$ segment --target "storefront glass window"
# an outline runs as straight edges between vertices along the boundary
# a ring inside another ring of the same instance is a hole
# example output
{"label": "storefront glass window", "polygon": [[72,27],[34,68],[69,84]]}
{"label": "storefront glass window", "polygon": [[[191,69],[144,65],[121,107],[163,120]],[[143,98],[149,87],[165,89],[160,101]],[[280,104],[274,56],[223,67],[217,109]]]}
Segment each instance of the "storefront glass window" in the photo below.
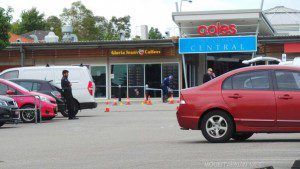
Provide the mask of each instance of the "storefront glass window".
{"label": "storefront glass window", "polygon": [[[179,81],[178,67],[178,63],[168,63],[164,64],[158,63],[152,64],[120,64],[111,66],[111,98],[118,98],[120,92],[122,98],[126,98],[128,96],[131,98],[140,98],[144,97],[145,91],[145,85],[148,85],[149,90],[147,90],[147,94],[154,98],[161,97],[161,85],[164,77],[168,77],[169,75],[173,75],[173,79],[170,86],[172,90],[173,88],[174,97],[178,97],[179,93],[179,86],[178,79]],[[121,91],[119,91],[119,85],[121,85]]]}
{"label": "storefront glass window", "polygon": [[168,63],[166,64],[162,64],[162,82],[163,80],[163,79],[171,75],[173,76],[173,78],[171,82],[170,87],[173,91],[173,93],[174,97],[178,97],[179,95],[179,86],[178,81],[179,77],[178,72],[178,64],[176,63]]}
{"label": "storefront glass window", "polygon": [[97,98],[106,97],[106,67],[104,66],[91,66],[91,74],[94,82],[96,86],[95,97]]}
{"label": "storefront glass window", "polygon": [[144,64],[129,64],[128,67],[128,93],[130,98],[139,98],[144,97],[144,85],[145,87],[144,78]]}
{"label": "storefront glass window", "polygon": [[[145,78],[146,82],[145,83],[149,86],[147,87],[152,89],[148,90],[147,91],[148,95],[152,97],[161,97],[161,82],[162,84],[161,77],[161,64],[146,64],[145,67]],[[153,90],[156,89],[158,90]]]}
{"label": "storefront glass window", "polygon": [[112,65],[111,68],[111,77],[112,75],[111,82],[111,97],[114,98],[118,98],[119,94],[119,85],[121,85],[121,91],[120,93],[122,98],[126,98],[127,96],[127,65],[125,64],[121,64],[119,65]]}
{"label": "storefront glass window", "polygon": [[111,74],[112,76],[111,81],[111,85],[113,86],[117,86],[121,85],[123,87],[127,87],[127,65],[125,64],[121,64],[123,65],[112,65],[111,68]]}

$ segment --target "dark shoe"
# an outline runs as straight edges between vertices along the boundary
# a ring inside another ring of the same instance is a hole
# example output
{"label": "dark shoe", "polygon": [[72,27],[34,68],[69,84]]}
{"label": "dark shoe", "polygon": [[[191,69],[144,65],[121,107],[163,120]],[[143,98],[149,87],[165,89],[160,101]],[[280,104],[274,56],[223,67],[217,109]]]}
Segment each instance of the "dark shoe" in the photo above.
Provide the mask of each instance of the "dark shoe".
{"label": "dark shoe", "polygon": [[73,120],[78,120],[79,118],[78,117],[74,117]]}

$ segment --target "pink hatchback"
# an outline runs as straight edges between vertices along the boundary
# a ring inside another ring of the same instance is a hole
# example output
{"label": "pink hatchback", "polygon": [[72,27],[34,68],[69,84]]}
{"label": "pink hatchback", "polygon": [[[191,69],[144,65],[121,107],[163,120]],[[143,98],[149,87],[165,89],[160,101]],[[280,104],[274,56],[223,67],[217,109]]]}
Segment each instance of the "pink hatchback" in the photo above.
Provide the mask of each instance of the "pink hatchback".
{"label": "pink hatchback", "polygon": [[[12,82],[2,79],[0,79],[0,95],[8,95],[14,99],[17,103],[19,108],[23,109],[28,108],[34,108],[35,100],[38,104],[41,103],[42,108],[41,109],[41,114],[43,119],[51,119],[55,117],[57,113],[57,107],[56,100],[53,98],[47,95],[36,92],[30,92],[26,89]],[[21,120],[26,123],[34,122],[35,120],[35,115],[34,111],[22,111],[20,112]],[[40,102],[36,99],[32,96],[26,96],[27,95],[35,95],[39,96]],[[20,96],[20,95],[24,95],[24,96]],[[39,105],[36,106],[39,107]]]}

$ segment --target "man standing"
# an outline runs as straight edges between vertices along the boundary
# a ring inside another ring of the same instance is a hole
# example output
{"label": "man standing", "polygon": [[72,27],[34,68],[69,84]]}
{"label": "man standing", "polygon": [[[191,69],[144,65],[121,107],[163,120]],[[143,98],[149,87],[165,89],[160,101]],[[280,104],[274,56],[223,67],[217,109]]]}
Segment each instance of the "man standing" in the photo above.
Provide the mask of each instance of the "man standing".
{"label": "man standing", "polygon": [[68,79],[69,71],[67,70],[63,70],[62,74],[63,76],[61,80],[61,85],[63,93],[63,95],[66,101],[67,107],[69,117],[69,121],[70,120],[78,119],[79,118],[75,117],[75,113],[74,100],[72,93],[72,90],[70,81]]}
{"label": "man standing", "polygon": [[163,98],[163,102],[166,103],[169,96],[169,92],[170,88],[169,85],[170,87],[170,83],[173,78],[173,76],[171,75],[168,77],[164,78],[163,85],[162,83]]}
{"label": "man standing", "polygon": [[214,75],[213,70],[214,69],[210,68],[208,69],[206,74],[204,74],[203,79],[203,83],[205,83],[215,78],[215,73]]}

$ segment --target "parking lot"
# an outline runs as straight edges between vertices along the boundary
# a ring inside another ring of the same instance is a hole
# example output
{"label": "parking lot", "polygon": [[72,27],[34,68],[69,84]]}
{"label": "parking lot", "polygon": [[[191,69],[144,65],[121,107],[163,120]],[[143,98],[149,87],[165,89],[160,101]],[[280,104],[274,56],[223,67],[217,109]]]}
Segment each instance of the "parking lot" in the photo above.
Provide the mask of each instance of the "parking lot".
{"label": "parking lot", "polygon": [[290,168],[295,160],[300,158],[300,134],[259,134],[255,135],[248,141],[241,143],[232,142],[219,144],[214,144],[208,143],[202,136],[200,131],[183,131],[179,129],[175,115],[176,105],[172,105],[157,103],[153,105],[142,105],[135,103],[134,105],[113,107],[109,113],[104,113],[104,105],[100,105],[97,109],[79,112],[79,120],[68,120],[60,116],[50,121],[45,122],[41,124],[21,124],[15,125],[11,124],[3,126],[0,130],[1,143],[0,146],[1,151],[0,156],[0,169],[13,168],[31,169],[50,168],[104,168],[207,168],[254,168],[268,166],[272,165],[275,168]]}

